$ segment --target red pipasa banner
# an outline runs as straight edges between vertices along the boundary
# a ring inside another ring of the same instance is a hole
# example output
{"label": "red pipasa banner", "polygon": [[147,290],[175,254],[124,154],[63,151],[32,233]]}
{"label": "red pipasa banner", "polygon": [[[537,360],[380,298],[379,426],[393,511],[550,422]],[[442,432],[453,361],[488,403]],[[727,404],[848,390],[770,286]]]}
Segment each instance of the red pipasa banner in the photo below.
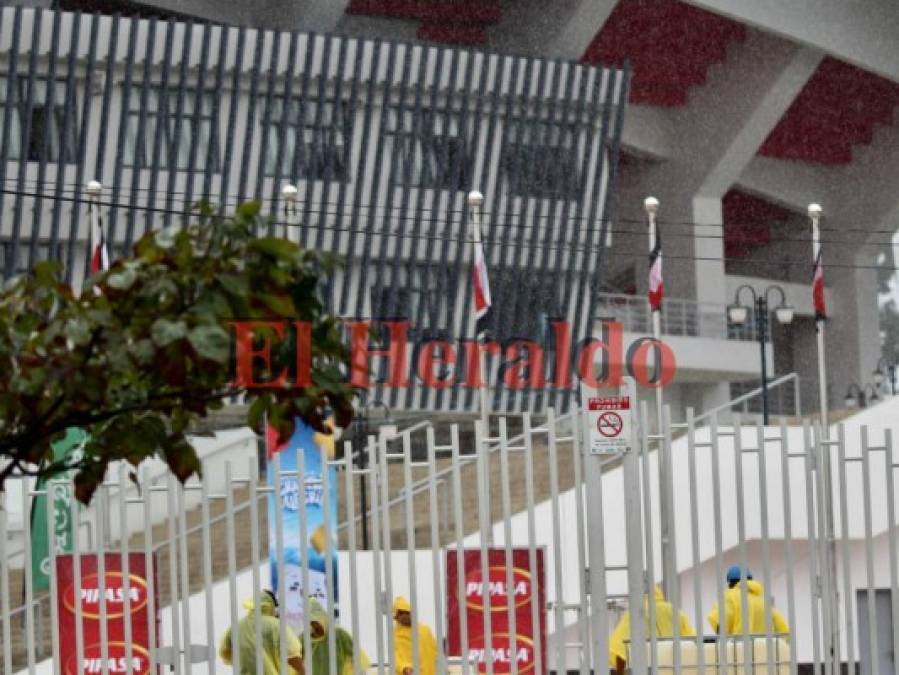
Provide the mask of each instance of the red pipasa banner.
{"label": "red pipasa banner", "polygon": [[[149,587],[144,554],[134,553],[128,555],[128,596],[130,600],[131,652],[131,668],[133,675],[148,675],[150,671],[150,640]],[[80,598],[83,632],[83,671],[85,675],[95,675],[103,672],[101,633],[101,597],[97,555],[87,554],[80,557],[81,573]],[[125,629],[127,618],[125,614],[125,588],[120,555],[111,553],[104,556],[107,641],[107,669],[109,673],[126,673],[128,667]],[[60,645],[67,645],[61,652],[61,675],[78,675],[76,644],[76,594],[73,559],[71,555],[57,556],[57,589]],[[154,598],[157,616],[152,619],[159,625],[158,596]]]}
{"label": "red pipasa banner", "polygon": [[[462,610],[467,620],[468,658],[478,663],[477,672],[487,672],[487,662],[492,656],[493,672],[499,675],[511,672],[513,658],[517,663],[518,673],[523,674],[535,671],[535,642],[540,639],[543,665],[542,671],[546,673],[546,626],[544,568],[544,551],[540,548],[536,549],[536,579],[531,576],[529,549],[512,549],[512,588],[507,587],[506,551],[500,547],[487,550],[489,573],[488,584],[482,583],[481,549],[466,550],[462,551],[464,573],[463,586],[465,598],[458,598],[457,550],[448,550],[446,556],[447,584],[447,654],[462,657],[461,630]],[[489,592],[492,655],[487,652],[485,630],[486,596]],[[510,602],[515,607],[515,637],[510,636],[509,613]],[[532,603],[536,600],[540,627],[534,627],[532,619]]]}

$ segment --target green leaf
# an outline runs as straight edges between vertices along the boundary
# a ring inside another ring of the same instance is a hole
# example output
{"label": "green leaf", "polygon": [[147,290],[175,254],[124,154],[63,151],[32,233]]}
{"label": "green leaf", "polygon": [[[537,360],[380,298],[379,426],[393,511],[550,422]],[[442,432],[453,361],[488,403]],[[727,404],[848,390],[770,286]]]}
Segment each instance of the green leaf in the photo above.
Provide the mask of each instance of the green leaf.
{"label": "green leaf", "polygon": [[187,329],[184,323],[180,321],[172,321],[164,318],[160,318],[153,323],[151,330],[152,338],[154,343],[161,347],[165,347],[175,341],[186,337],[187,333]]}
{"label": "green leaf", "polygon": [[257,201],[250,201],[238,206],[236,211],[237,215],[246,219],[251,219],[257,217],[261,210],[261,202]]}
{"label": "green leaf", "polygon": [[72,345],[80,347],[86,345],[90,341],[91,335],[90,327],[85,319],[79,317],[67,320],[65,326],[65,334],[67,339]]}
{"label": "green leaf", "polygon": [[199,326],[191,330],[188,335],[188,339],[191,345],[198,354],[207,359],[223,364],[228,361],[230,354],[230,342],[229,335],[219,326],[214,325],[210,326]]}
{"label": "green leaf", "polygon": [[176,242],[175,235],[175,231],[170,228],[166,228],[156,232],[154,235],[154,239],[157,246],[162,249],[167,250],[173,248]]}
{"label": "green leaf", "polygon": [[110,274],[107,279],[107,283],[111,288],[122,291],[126,291],[132,287],[137,279],[137,273],[132,267],[124,267],[121,271]]}
{"label": "green leaf", "polygon": [[295,305],[290,297],[284,295],[266,294],[260,294],[255,297],[281,317],[293,317],[297,314]]}
{"label": "green leaf", "polygon": [[296,244],[285,239],[272,237],[267,237],[258,239],[252,242],[250,248],[261,253],[274,257],[289,259],[295,257],[298,251]]}

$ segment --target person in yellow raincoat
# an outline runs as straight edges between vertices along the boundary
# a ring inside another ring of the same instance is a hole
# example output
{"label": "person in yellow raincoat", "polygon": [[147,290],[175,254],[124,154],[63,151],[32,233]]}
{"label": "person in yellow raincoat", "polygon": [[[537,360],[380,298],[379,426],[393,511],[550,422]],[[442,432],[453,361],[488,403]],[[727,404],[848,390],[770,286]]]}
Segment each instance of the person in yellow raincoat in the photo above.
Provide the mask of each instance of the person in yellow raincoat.
{"label": "person in yellow raincoat", "polygon": [[[762,584],[754,580],[749,570],[744,574],[739,566],[735,565],[728,569],[727,576],[728,589],[724,593],[725,612],[724,625],[727,635],[739,635],[744,633],[742,600],[743,592],[741,587],[745,584],[747,603],[746,612],[749,621],[745,633],[763,636],[767,631],[767,615],[771,616],[771,634],[788,637],[790,632],[789,626],[782,615],[774,608],[767,605]],[[713,630],[719,633],[719,609],[716,603],[708,616],[708,620]]]}
{"label": "person in yellow raincoat", "polygon": [[[609,664],[619,675],[624,672],[627,665],[627,653],[626,644],[631,636],[631,630],[630,611],[624,613],[609,639]],[[654,598],[654,633],[657,638],[669,638],[674,636],[674,611],[671,603],[666,601],[660,587],[656,584]],[[679,619],[680,637],[694,637],[697,633],[682,610]],[[648,627],[649,617],[648,598],[644,595],[644,607],[647,625],[646,634],[647,640],[650,636]]]}
{"label": "person in yellow raincoat", "polygon": [[[311,647],[311,654],[309,658],[303,658],[308,667],[310,675],[330,675],[330,650],[331,646],[328,633],[331,628],[328,613],[316,599],[310,597],[308,601],[309,607],[309,624]],[[336,671],[337,675],[354,675],[353,637],[345,630],[338,626],[332,628],[335,632],[334,638],[335,660]],[[370,664],[368,657],[360,646],[360,670],[366,670]],[[301,650],[305,649],[304,640],[300,638]]]}
{"label": "person in yellow raincoat", "polygon": [[[405,597],[397,597],[393,605],[394,623],[394,638],[396,675],[414,675],[414,649],[412,628],[411,605]],[[436,638],[428,626],[419,622],[417,629],[418,638],[419,670],[420,675],[436,675],[438,655]]]}
{"label": "person in yellow raincoat", "polygon": [[[255,600],[248,600],[243,603],[248,614],[238,623],[239,674],[244,675],[256,675],[257,650],[262,650],[263,675],[281,675],[280,666],[280,621],[278,617],[278,604],[273,592],[266,590],[261,593],[259,599],[260,619],[259,642],[257,642],[257,634],[255,622]],[[284,627],[287,650],[287,661],[290,668],[300,675],[305,675],[300,642],[288,625]],[[226,665],[233,665],[232,629],[228,627],[221,640],[219,650],[219,656]]]}

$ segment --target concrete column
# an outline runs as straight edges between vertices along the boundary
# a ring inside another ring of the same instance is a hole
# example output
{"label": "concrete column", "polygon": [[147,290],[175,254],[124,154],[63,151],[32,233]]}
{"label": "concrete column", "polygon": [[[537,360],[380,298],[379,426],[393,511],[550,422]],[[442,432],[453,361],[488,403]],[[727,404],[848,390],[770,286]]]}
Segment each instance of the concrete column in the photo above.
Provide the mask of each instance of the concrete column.
{"label": "concrete column", "polygon": [[720,304],[727,304],[731,299],[726,296],[727,291],[725,277],[724,250],[721,224],[723,220],[721,199],[716,197],[703,197],[696,195],[692,201],[693,212],[694,256],[699,259],[694,262],[697,292],[696,301]]}
{"label": "concrete column", "polygon": [[870,381],[880,355],[879,318],[877,295],[876,271],[862,268],[875,263],[874,248],[868,247],[842,254],[830,246],[825,263],[846,265],[851,267],[825,267],[825,282],[834,294],[834,308],[829,310],[830,317],[827,323],[827,361],[831,403],[833,408],[840,408],[848,386],[853,382],[862,387]]}

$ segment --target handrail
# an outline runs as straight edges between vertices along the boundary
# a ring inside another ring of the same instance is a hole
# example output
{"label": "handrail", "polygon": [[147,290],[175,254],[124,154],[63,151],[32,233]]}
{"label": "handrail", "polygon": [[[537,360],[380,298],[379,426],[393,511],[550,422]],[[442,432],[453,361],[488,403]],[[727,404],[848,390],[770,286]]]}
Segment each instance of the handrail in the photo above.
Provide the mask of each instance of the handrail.
{"label": "handrail", "polygon": [[[796,417],[801,417],[801,404],[800,397],[799,376],[797,372],[793,372],[768,382],[766,387],[759,387],[725,403],[717,406],[694,418],[694,423],[709,418],[723,410],[727,410],[758,396],[761,395],[766,388],[769,390],[777,387],[791,380],[794,382],[794,391],[796,411]],[[681,423],[671,425],[676,428],[686,428],[686,423]]]}

